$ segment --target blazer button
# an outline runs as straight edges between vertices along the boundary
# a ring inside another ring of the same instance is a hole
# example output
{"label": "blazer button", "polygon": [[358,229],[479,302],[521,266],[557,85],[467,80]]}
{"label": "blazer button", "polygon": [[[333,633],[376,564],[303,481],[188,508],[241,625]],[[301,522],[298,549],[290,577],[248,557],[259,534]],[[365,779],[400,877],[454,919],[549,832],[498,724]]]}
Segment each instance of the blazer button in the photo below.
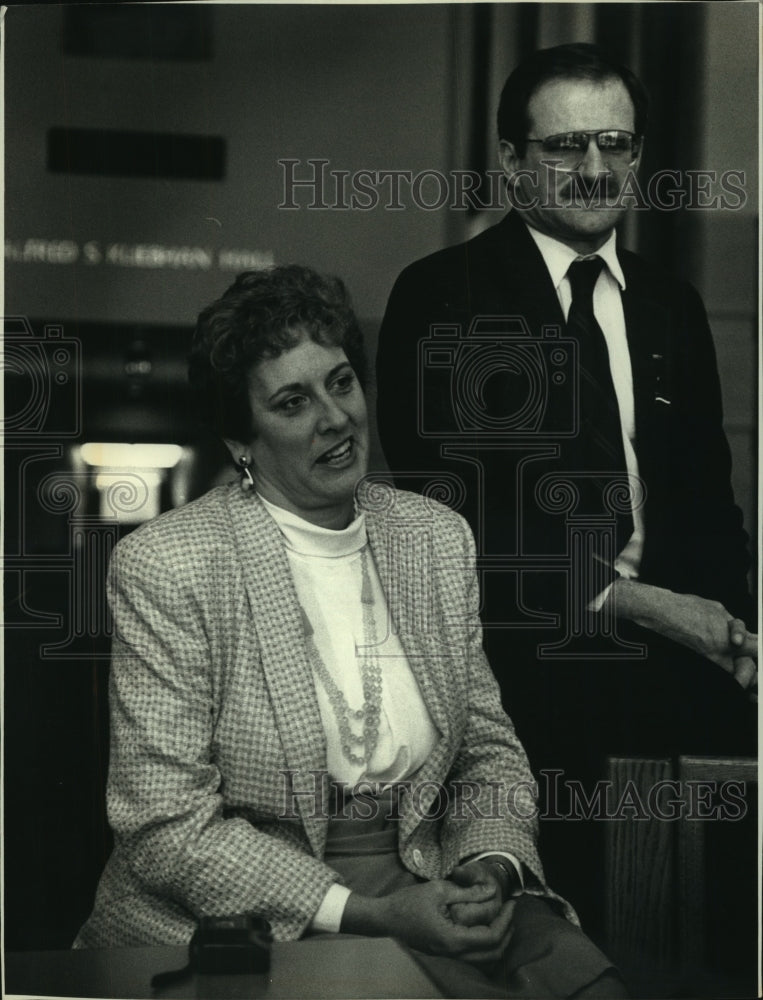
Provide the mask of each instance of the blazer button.
{"label": "blazer button", "polygon": [[423,857],[422,852],[418,849],[414,849],[412,856],[414,863],[417,868],[423,868]]}

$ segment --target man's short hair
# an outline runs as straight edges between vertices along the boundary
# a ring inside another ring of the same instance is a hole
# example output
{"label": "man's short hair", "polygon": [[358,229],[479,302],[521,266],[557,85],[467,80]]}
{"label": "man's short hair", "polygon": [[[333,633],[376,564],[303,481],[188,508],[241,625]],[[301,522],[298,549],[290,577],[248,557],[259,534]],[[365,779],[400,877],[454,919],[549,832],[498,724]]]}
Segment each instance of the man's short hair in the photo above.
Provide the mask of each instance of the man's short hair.
{"label": "man's short hair", "polygon": [[199,315],[189,354],[189,379],[200,415],[222,437],[247,442],[253,435],[252,419],[248,393],[250,371],[262,360],[274,358],[297,345],[305,335],[322,346],[342,347],[361,385],[365,387],[367,372],[362,333],[343,282],[300,265],[286,265],[240,274],[220,298],[205,308]]}
{"label": "man's short hair", "polygon": [[530,128],[528,108],[532,95],[544,84],[555,79],[586,80],[600,82],[613,79],[621,79],[634,105],[635,135],[643,136],[646,128],[648,109],[648,95],[643,85],[631,71],[611,58],[596,45],[585,43],[571,43],[537,51],[519,65],[509,76],[502,91],[497,114],[498,138],[512,142],[518,156],[525,156],[526,142]]}

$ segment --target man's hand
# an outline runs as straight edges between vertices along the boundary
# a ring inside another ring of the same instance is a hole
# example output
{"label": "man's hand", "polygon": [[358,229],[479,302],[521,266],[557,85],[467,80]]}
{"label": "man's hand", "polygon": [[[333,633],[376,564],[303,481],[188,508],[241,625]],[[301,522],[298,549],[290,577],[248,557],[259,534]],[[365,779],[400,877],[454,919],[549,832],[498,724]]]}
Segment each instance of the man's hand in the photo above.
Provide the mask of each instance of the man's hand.
{"label": "man's hand", "polygon": [[378,936],[394,936],[409,946],[425,953],[453,957],[478,965],[486,965],[497,961],[505,949],[512,934],[511,922],[514,900],[499,906],[490,923],[467,927],[453,921],[450,910],[452,906],[484,903],[495,895],[494,889],[481,883],[463,887],[450,880],[433,880],[408,887],[379,898],[362,896],[353,892],[349,897],[342,917],[341,932]]}
{"label": "man's hand", "polygon": [[631,620],[693,650],[734,676],[743,688],[748,689],[757,684],[757,636],[747,631],[743,622],[733,617],[720,603],[689,594],[681,594],[629,580],[620,579],[615,582],[607,598],[607,604],[611,603],[617,616]]}
{"label": "man's hand", "polygon": [[732,646],[737,653],[734,659],[733,674],[742,687],[749,691],[751,697],[757,702],[757,653],[758,635],[748,632],[744,623],[739,619],[732,619],[729,623],[729,639]]}

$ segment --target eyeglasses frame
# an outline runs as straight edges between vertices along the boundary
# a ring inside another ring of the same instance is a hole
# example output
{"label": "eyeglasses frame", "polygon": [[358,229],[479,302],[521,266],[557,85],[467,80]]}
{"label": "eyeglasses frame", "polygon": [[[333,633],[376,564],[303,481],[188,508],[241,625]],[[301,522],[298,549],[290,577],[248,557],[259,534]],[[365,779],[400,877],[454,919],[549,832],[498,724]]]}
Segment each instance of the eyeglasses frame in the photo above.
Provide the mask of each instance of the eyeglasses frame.
{"label": "eyeglasses frame", "polygon": [[[577,166],[587,154],[591,138],[596,136],[596,144],[599,151],[606,159],[606,154],[612,150],[602,149],[599,143],[599,137],[604,134],[611,133],[630,136],[632,157],[627,165],[632,166],[640,155],[643,136],[626,130],[612,128],[597,130],[568,130],[564,132],[552,134],[541,139],[527,137],[524,142],[543,144],[553,139],[568,135],[585,135],[587,139],[586,148],[581,151],[581,159],[574,165]],[[560,155],[563,150],[547,151],[549,155]]]}

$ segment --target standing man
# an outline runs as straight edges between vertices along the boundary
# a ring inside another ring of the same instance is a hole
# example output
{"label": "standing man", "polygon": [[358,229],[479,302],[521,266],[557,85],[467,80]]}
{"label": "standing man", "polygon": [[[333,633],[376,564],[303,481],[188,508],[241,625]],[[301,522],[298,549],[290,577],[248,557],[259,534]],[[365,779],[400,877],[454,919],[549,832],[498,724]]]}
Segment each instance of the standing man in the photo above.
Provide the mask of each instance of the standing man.
{"label": "standing man", "polygon": [[[425,490],[440,481],[472,525],[482,561],[483,613],[489,657],[534,769],[554,769],[590,785],[602,774],[605,754],[755,753],[756,635],[746,576],[749,564],[740,512],[734,504],[714,349],[703,305],[695,290],[619,246],[614,228],[628,208],[621,194],[639,167],[647,116],[647,95],[635,76],[592,45],[572,44],[536,52],[510,75],[502,92],[498,114],[499,154],[512,208],[502,222],[466,243],[441,251],[405,268],[392,290],[380,334],[377,368],[379,432],[387,460],[399,486]],[[561,857],[557,877],[586,916],[586,904]]]}

